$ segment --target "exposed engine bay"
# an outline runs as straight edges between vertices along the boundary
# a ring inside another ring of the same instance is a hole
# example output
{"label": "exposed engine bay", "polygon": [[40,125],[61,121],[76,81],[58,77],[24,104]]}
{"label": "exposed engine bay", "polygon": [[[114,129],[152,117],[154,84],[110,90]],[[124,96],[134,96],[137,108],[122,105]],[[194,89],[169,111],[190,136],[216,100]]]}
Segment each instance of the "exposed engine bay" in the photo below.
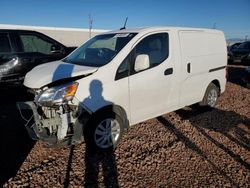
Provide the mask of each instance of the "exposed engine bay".
{"label": "exposed engine bay", "polygon": [[[52,88],[47,88],[43,90],[34,90],[35,98],[33,102],[18,103],[18,108],[22,117],[24,116],[23,114],[24,110],[32,110],[32,116],[28,121],[26,117],[22,119],[26,119],[26,124],[25,126],[31,138],[35,140],[41,140],[50,145],[70,145],[81,142],[83,141],[82,134],[83,129],[83,125],[87,120],[90,113],[85,110],[80,106],[75,105],[72,101],[73,97],[66,95],[73,92],[71,90],[67,90],[66,94],[62,94],[62,88],[69,88],[73,86],[69,84],[58,87],[57,85],[56,89]],[[67,100],[64,100],[65,96],[68,96]],[[60,96],[57,94],[60,93]]]}

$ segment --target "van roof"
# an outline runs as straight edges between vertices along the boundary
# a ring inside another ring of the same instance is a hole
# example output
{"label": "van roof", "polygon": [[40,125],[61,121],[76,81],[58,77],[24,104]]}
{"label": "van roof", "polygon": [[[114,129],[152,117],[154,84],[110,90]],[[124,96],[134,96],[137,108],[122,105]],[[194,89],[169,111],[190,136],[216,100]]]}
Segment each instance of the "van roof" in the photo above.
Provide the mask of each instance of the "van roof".
{"label": "van roof", "polygon": [[214,29],[200,28],[183,27],[173,27],[161,26],[157,26],[155,27],[147,27],[139,28],[129,29],[117,30],[106,32],[107,33],[135,33],[148,32],[152,32],[164,30],[168,30],[183,31],[198,31],[220,33],[222,32],[219,30]]}

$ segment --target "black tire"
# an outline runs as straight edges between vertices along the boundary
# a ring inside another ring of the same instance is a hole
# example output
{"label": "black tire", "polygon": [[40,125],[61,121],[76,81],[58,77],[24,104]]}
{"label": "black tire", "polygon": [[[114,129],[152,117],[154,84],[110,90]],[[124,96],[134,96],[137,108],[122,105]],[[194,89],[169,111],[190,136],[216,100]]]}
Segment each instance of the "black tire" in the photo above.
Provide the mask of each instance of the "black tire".
{"label": "black tire", "polygon": [[[84,138],[86,143],[86,147],[90,148],[97,151],[104,151],[102,152],[114,150],[118,144],[125,130],[124,120],[120,116],[115,113],[111,111],[103,111],[93,115],[91,119],[89,121],[84,129]],[[111,123],[113,127],[112,129],[111,127]],[[117,135],[116,132],[120,132]],[[102,140],[103,144],[100,143]],[[102,133],[103,135],[99,134]],[[105,128],[106,125],[106,130]],[[113,130],[113,135],[112,133]]]}
{"label": "black tire", "polygon": [[210,83],[207,88],[204,96],[203,99],[199,104],[201,107],[214,108],[216,104],[217,100],[219,96],[219,89],[215,84],[211,83]]}

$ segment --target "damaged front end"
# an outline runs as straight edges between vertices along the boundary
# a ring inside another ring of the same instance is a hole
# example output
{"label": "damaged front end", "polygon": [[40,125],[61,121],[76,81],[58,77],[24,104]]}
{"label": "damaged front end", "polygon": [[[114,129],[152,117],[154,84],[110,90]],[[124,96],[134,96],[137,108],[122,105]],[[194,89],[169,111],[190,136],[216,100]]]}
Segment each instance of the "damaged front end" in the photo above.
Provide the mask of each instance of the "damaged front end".
{"label": "damaged front end", "polygon": [[79,105],[79,101],[74,97],[78,86],[78,82],[74,82],[62,85],[48,88],[44,88],[40,90],[34,90],[35,94],[35,98],[34,102],[27,102],[22,104],[20,108],[21,114],[24,109],[31,109],[33,116],[33,122],[30,121],[26,123],[26,128],[31,138],[37,140],[41,140],[50,145],[70,145],[82,142],[83,140],[82,132],[83,130],[83,126],[87,121],[90,116],[90,112]]}

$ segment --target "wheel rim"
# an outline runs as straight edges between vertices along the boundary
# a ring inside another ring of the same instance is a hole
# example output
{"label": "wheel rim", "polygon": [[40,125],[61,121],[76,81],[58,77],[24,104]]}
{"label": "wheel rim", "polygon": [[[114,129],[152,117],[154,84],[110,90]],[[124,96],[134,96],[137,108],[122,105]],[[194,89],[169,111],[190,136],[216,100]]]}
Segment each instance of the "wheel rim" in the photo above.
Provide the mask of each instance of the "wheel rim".
{"label": "wheel rim", "polygon": [[98,125],[96,128],[94,138],[95,138],[95,142],[97,146],[104,149],[113,146],[113,144],[117,142],[120,134],[120,125],[118,121],[114,119],[109,118],[104,120],[100,123]]}
{"label": "wheel rim", "polygon": [[216,90],[214,89],[210,90],[210,91],[208,95],[208,101],[207,102],[210,107],[214,107],[216,103],[218,96],[218,94]]}

